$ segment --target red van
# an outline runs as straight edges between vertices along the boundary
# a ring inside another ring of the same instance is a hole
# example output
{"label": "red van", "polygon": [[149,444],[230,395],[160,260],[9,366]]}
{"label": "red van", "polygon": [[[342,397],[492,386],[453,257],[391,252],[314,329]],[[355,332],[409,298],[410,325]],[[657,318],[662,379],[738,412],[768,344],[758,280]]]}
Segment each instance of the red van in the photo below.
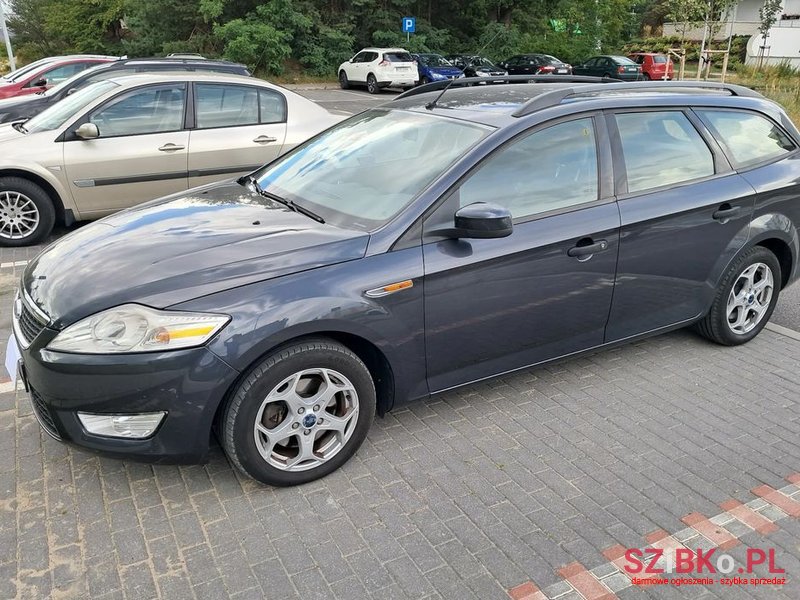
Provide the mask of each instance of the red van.
{"label": "red van", "polygon": [[672,60],[667,55],[658,53],[639,52],[629,55],[629,58],[641,66],[641,69],[644,79],[653,80],[663,80],[666,70],[667,79],[672,80],[674,77],[674,69]]}
{"label": "red van", "polygon": [[4,99],[31,94],[43,91],[71,77],[77,73],[98,64],[118,60],[118,57],[87,55],[76,55],[61,57],[45,61],[35,68],[22,68],[3,77],[0,81],[0,99]]}

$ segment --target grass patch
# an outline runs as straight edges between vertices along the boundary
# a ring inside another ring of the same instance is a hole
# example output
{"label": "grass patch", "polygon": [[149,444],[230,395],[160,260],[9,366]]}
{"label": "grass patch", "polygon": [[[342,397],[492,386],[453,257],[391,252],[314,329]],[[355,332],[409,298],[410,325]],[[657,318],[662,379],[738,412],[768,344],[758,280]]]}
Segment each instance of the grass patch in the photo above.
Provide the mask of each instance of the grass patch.
{"label": "grass patch", "polygon": [[787,64],[765,67],[759,71],[751,67],[742,67],[729,76],[729,81],[749,87],[759,92],[782,105],[797,126],[800,127],[800,72]]}

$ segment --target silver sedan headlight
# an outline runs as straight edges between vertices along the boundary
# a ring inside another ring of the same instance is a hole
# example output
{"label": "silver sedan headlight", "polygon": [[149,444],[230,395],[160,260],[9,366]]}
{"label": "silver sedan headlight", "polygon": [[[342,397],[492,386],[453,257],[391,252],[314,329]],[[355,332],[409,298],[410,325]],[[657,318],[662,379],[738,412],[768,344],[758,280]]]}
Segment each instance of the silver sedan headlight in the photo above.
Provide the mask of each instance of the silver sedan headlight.
{"label": "silver sedan headlight", "polygon": [[128,304],[106,310],[81,320],[62,331],[48,344],[47,349],[55,351],[89,354],[132,353],[173,350],[199,346],[211,339],[231,318],[225,315],[156,310],[142,305]]}
{"label": "silver sedan headlight", "polygon": [[490,75],[489,73],[480,71],[477,71],[476,74],[480,77],[489,77]]}

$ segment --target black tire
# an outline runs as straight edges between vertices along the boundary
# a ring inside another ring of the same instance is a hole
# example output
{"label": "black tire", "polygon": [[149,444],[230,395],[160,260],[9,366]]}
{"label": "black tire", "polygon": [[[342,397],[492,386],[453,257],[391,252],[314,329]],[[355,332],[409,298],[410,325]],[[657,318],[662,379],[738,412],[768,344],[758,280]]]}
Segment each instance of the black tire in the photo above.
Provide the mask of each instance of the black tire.
{"label": "black tire", "polygon": [[366,81],[367,85],[367,91],[371,94],[381,94],[381,89],[374,75],[373,74],[369,74]]}
{"label": "black tire", "polygon": [[644,73],[642,77],[644,81],[650,81],[651,79],[650,75],[648,73]]}
{"label": "black tire", "polygon": [[[725,274],[720,283],[709,313],[694,327],[703,336],[710,340],[722,345],[733,346],[743,344],[751,340],[758,335],[768,322],[776,306],[780,292],[781,284],[781,268],[779,262],[773,253],[767,249],[760,246],[755,246],[745,252],[736,259]],[[727,304],[730,293],[742,274],[750,267],[759,263],[764,264],[771,270],[773,279],[773,292],[767,309],[754,328],[744,334],[733,331],[728,321]]]}
{"label": "black tire", "polygon": [[350,86],[348,78],[346,73],[343,69],[339,74],[339,81],[341,89],[348,89]]}
{"label": "black tire", "polygon": [[[219,430],[220,443],[233,465],[243,473],[263,483],[275,486],[286,486],[303,484],[325,476],[336,470],[351,458],[365,439],[375,414],[376,396],[374,384],[369,371],[362,361],[347,348],[331,340],[322,338],[302,341],[280,348],[255,366],[238,386],[228,402],[221,419]],[[358,397],[358,416],[352,434],[338,452],[318,466],[304,471],[287,471],[269,464],[257,448],[254,432],[255,421],[263,401],[273,389],[288,377],[303,370],[320,368],[331,369],[343,374],[352,384]]]}
{"label": "black tire", "polygon": [[424,76],[423,76],[421,80],[421,84],[424,85],[430,83],[430,79],[428,77]]}
{"label": "black tire", "polygon": [[[38,211],[39,221],[35,228],[26,236],[19,238],[11,239],[5,230],[0,230],[0,246],[7,247],[19,247],[37,244],[46,238],[51,232],[55,223],[56,214],[52,199],[45,190],[35,183],[27,179],[19,177],[0,177],[0,201],[6,192],[13,194],[17,193],[29,199],[35,206]],[[0,204],[0,217],[4,216],[2,207]]]}
{"label": "black tire", "polygon": [[603,76],[603,78],[610,78],[608,79],[612,78],[612,75],[609,73],[605,73]]}

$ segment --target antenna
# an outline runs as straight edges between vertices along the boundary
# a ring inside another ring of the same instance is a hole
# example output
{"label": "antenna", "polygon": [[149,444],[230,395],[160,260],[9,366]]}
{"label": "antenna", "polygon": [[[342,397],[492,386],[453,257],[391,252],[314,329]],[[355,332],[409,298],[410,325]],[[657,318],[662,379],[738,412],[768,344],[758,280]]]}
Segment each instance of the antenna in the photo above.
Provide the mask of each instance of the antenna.
{"label": "antenna", "polygon": [[[428,110],[432,110],[436,107],[438,102],[456,80],[455,76],[442,90],[434,100],[424,106]],[[503,29],[498,29],[494,36],[489,41],[485,43],[483,47],[478,50],[477,56],[481,56],[484,51],[499,35]],[[467,65],[466,63],[461,70],[461,76],[463,76]]]}

